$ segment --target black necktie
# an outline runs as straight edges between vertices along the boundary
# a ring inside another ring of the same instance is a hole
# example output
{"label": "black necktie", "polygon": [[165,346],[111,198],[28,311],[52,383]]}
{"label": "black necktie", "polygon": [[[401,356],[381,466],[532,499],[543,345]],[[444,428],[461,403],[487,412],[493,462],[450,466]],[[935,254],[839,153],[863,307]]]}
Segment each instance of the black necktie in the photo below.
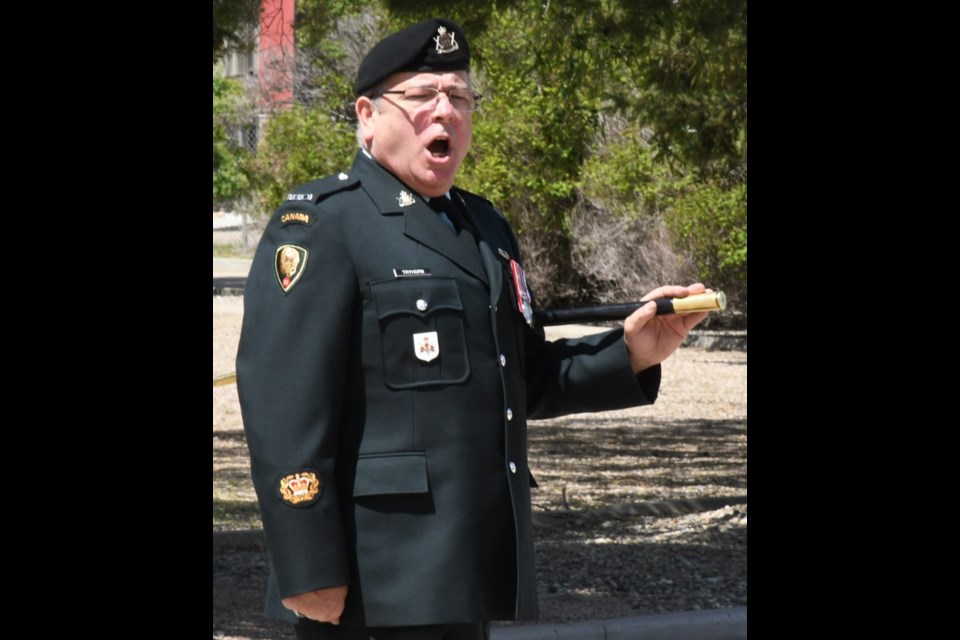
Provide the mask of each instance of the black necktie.
{"label": "black necktie", "polygon": [[456,233],[465,228],[470,231],[470,226],[457,206],[452,200],[444,195],[436,197],[432,197],[428,203],[431,208],[439,213],[443,212],[454,226],[454,232]]}
{"label": "black necktie", "polygon": [[463,211],[458,204],[445,196],[432,197],[428,205],[435,210],[439,216],[441,212],[446,214],[448,219],[452,222],[456,229],[452,230],[456,237],[456,241],[470,254],[480,260],[475,230],[466,217]]}

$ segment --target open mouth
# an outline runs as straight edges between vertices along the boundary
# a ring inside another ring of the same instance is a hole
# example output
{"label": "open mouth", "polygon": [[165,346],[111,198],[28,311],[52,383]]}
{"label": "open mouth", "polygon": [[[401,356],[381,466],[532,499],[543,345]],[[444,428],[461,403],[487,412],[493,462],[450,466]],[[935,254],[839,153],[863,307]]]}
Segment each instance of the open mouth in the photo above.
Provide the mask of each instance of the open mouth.
{"label": "open mouth", "polygon": [[444,158],[448,156],[450,147],[449,139],[445,138],[436,138],[428,145],[427,149],[433,158]]}

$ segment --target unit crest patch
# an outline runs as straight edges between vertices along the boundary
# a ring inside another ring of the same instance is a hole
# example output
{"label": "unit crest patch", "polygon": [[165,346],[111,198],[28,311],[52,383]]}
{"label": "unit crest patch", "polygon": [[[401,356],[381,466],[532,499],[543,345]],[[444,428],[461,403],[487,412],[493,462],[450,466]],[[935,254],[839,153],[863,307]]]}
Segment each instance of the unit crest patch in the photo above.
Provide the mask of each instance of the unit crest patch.
{"label": "unit crest patch", "polygon": [[283,291],[288,292],[298,282],[302,275],[306,265],[308,254],[307,250],[297,245],[287,244],[279,247],[276,252],[275,259],[275,272],[278,283]]}
{"label": "unit crest patch", "polygon": [[432,361],[440,355],[440,347],[438,339],[438,333],[434,330],[433,332],[415,333],[413,337],[414,354],[420,360],[427,362]]}

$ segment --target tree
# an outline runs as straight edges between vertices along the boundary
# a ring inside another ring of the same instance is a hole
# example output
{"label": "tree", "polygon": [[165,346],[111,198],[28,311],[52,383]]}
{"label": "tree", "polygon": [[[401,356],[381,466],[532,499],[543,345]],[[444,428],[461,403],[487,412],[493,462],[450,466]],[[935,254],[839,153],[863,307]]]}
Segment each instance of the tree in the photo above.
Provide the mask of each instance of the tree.
{"label": "tree", "polygon": [[212,59],[214,63],[229,51],[242,51],[249,50],[255,40],[252,36],[258,26],[261,4],[261,0],[213,0],[213,40]]}
{"label": "tree", "polygon": [[250,155],[238,142],[236,133],[238,128],[248,124],[254,116],[254,102],[248,98],[243,85],[239,79],[223,77],[222,70],[218,64],[213,67],[213,200],[215,206],[228,206],[247,194],[251,187],[246,164]]}
{"label": "tree", "polygon": [[664,159],[678,161],[708,176],[745,171],[747,106],[746,50],[747,0],[639,0],[622,3],[622,11],[607,26],[611,47],[621,62],[616,66],[623,89],[609,92],[608,97],[617,110],[628,112],[633,119],[652,127],[654,134],[651,141],[660,151]]}

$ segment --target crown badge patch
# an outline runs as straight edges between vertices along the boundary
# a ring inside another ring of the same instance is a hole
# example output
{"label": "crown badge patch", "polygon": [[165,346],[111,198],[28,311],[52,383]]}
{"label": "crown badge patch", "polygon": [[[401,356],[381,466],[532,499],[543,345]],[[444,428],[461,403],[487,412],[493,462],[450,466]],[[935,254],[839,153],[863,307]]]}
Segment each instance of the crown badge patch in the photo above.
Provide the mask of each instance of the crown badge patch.
{"label": "crown badge patch", "polygon": [[444,26],[438,26],[438,36],[433,38],[436,44],[436,52],[441,55],[444,54],[451,53],[458,50],[459,46],[455,39],[455,34],[452,32],[448,32]]}
{"label": "crown badge patch", "polygon": [[275,274],[279,285],[284,292],[289,291],[299,280],[304,270],[308,255],[307,250],[296,245],[289,244],[280,246],[276,251],[275,260]]}
{"label": "crown badge patch", "polygon": [[306,506],[316,501],[321,492],[322,484],[313,471],[301,471],[281,478],[279,487],[281,498],[288,504],[299,507]]}

